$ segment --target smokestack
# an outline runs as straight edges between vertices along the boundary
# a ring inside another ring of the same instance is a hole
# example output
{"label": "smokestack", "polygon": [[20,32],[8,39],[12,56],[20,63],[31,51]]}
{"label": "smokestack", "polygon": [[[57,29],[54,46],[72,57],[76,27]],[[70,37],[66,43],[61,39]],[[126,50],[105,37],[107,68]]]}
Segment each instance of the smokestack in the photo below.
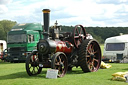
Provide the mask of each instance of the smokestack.
{"label": "smokestack", "polygon": [[43,16],[44,20],[43,18],[44,24],[44,39],[48,39],[48,38],[49,34],[48,36],[49,32],[49,24],[50,16],[49,18],[50,10],[48,9],[44,9],[42,10],[43,14]]}

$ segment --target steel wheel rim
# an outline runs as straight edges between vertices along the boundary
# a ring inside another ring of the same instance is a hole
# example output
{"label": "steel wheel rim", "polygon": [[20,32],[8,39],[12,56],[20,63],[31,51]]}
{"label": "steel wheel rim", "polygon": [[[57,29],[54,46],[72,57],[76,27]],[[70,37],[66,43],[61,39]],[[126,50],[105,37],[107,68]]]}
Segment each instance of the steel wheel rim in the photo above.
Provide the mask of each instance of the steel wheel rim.
{"label": "steel wheel rim", "polygon": [[58,77],[63,77],[65,74],[67,70],[67,61],[64,55],[58,55],[55,60],[55,69],[59,70],[58,71]]}
{"label": "steel wheel rim", "polygon": [[36,54],[32,54],[30,59],[29,62],[29,70],[32,75],[34,75],[38,74],[38,71],[40,67],[39,68],[39,64],[38,61],[39,63],[38,59],[38,55]]}
{"label": "steel wheel rim", "polygon": [[93,72],[94,72],[98,70],[100,66],[101,60],[101,51],[98,43],[94,41],[90,43],[87,47],[87,55],[86,55],[88,67],[92,73]]}

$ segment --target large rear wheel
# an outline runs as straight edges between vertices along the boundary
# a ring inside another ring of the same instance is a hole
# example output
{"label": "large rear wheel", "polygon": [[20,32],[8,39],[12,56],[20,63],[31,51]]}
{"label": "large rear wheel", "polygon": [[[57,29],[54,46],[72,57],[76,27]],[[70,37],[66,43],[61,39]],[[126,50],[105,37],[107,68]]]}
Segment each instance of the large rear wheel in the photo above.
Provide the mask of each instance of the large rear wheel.
{"label": "large rear wheel", "polygon": [[94,72],[98,70],[100,66],[101,62],[101,50],[99,45],[97,41],[93,39],[92,40],[88,39],[87,39],[85,40],[84,40],[79,49],[79,58],[78,59],[80,66],[84,72]]}

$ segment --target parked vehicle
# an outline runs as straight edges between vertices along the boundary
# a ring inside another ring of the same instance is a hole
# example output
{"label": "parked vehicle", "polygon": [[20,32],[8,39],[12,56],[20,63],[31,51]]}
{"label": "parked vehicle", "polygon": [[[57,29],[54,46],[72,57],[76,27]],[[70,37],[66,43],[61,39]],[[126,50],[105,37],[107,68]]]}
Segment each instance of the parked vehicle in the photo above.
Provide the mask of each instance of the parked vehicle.
{"label": "parked vehicle", "polygon": [[122,36],[118,36],[107,38],[105,41],[104,48],[103,57],[104,59],[102,60],[107,60],[111,62],[122,62],[126,59],[128,59],[128,35],[120,35]]}
{"label": "parked vehicle", "polygon": [[101,51],[99,43],[96,40],[92,39],[87,39],[87,34],[84,27],[81,25],[76,25],[72,32],[66,32],[60,33],[59,30],[60,26],[56,25],[58,24],[56,22],[55,25],[52,29],[49,29],[50,14],[50,10],[49,9],[45,9],[43,10],[44,26],[44,34],[43,32],[44,39],[40,39],[38,43],[37,44],[37,48],[28,55],[26,61],[26,71],[29,76],[40,74],[42,70],[42,68],[50,68],[58,70],[58,74],[57,77],[62,77],[66,74],[67,70],[72,70],[72,69],[75,65],[76,67],[80,66],[84,73],[85,72],[95,72],[99,69],[101,62]]}
{"label": "parked vehicle", "polygon": [[11,30],[11,31],[8,32],[7,39],[7,55],[6,59],[5,57],[6,61],[13,62],[24,62],[26,60],[26,56],[34,49],[35,49],[36,46],[39,40],[40,39],[44,37],[41,34],[43,29],[41,24],[37,23],[26,23],[24,24],[18,24],[14,26]]}

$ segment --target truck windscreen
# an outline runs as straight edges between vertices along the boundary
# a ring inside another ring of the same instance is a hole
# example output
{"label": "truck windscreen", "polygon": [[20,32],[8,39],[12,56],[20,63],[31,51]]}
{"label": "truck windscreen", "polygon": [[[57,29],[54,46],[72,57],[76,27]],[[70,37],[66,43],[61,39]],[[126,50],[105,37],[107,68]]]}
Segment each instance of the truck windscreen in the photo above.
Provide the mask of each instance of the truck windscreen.
{"label": "truck windscreen", "polygon": [[123,51],[125,47],[125,43],[107,43],[106,46],[106,51]]}
{"label": "truck windscreen", "polygon": [[10,34],[12,35],[8,35],[7,42],[10,43],[22,43],[26,42],[27,39],[25,38],[27,38],[26,35],[27,34]]}

